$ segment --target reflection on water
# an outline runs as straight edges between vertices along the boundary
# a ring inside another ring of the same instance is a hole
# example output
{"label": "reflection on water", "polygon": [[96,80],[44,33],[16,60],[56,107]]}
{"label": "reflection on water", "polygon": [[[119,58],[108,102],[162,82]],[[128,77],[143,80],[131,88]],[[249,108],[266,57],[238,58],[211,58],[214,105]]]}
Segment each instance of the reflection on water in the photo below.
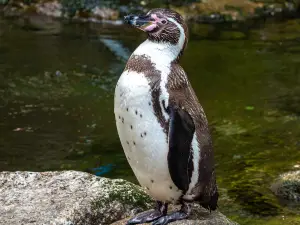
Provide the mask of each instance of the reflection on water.
{"label": "reflection on water", "polygon": [[[113,114],[113,94],[115,84],[124,67],[126,60],[134,49],[145,37],[139,32],[121,25],[103,24],[74,24],[46,21],[46,27],[38,20],[34,20],[24,25],[24,21],[5,21],[0,18],[0,170],[32,170],[36,171],[68,169],[74,169],[104,174],[109,177],[123,178],[136,182],[127,163],[118,139]],[[207,114],[212,129],[217,163],[218,181],[221,191],[220,210],[242,224],[282,224],[282,218],[294,225],[297,221],[297,208],[283,205],[272,195],[269,189],[270,183],[282,172],[293,169],[295,165],[300,163],[300,87],[300,33],[300,20],[294,20],[262,23],[258,26],[251,24],[252,30],[239,25],[216,26],[191,24],[191,38],[182,63]],[[96,172],[91,168],[99,168]]]}

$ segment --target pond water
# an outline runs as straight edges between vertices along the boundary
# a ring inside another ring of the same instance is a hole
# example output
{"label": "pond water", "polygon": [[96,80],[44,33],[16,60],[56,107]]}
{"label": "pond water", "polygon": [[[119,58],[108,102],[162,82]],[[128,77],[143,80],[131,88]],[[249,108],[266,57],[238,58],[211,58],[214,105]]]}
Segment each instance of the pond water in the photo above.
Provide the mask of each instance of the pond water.
{"label": "pond water", "polygon": [[[104,176],[115,178],[122,178],[136,182],[119,142],[114,121],[113,106],[114,87],[130,54],[145,37],[141,32],[119,24],[87,24],[60,22],[46,18],[32,17],[25,20],[0,20],[0,170],[25,170],[38,171],[72,169],[93,172],[92,168],[104,166],[106,170]],[[182,59],[182,63],[205,110],[209,120],[213,136],[217,170],[217,178],[221,193],[220,204],[220,211],[241,224],[300,224],[299,206],[287,204],[274,197],[269,188],[272,181],[280,174],[286,171],[296,170],[300,162],[300,19],[252,22],[247,24],[209,25],[190,24],[191,36],[188,47]]]}

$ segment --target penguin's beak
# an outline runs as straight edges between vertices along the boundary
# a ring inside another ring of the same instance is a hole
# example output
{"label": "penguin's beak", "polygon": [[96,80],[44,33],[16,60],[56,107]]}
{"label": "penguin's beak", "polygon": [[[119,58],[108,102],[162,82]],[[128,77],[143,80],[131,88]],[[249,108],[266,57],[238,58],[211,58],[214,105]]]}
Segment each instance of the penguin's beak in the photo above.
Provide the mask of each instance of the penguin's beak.
{"label": "penguin's beak", "polygon": [[148,32],[153,30],[157,26],[155,20],[152,19],[151,16],[135,15],[128,15],[124,17],[124,22],[133,26],[144,31]]}

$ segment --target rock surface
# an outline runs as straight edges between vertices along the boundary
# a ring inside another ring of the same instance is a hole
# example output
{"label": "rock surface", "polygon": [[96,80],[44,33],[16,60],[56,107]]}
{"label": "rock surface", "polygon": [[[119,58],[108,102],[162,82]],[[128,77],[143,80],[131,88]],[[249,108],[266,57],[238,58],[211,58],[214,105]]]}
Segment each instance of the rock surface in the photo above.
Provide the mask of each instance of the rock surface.
{"label": "rock surface", "polygon": [[293,201],[300,202],[300,170],[296,171],[294,171],[282,174],[277,180],[271,187],[271,189],[275,195],[279,197],[284,199]]}
{"label": "rock surface", "polygon": [[[218,211],[211,212],[211,213],[198,205],[194,204],[193,206],[192,204],[192,211],[191,216],[188,220],[184,220],[178,221],[171,223],[173,225],[238,225],[237,223],[233,222],[227,218],[221,213]],[[127,221],[129,218],[113,223],[112,225],[125,225]],[[177,207],[171,206],[169,210],[170,214],[170,211],[174,211],[180,209]]]}
{"label": "rock surface", "polygon": [[203,1],[197,1],[193,3],[179,7],[174,8],[178,11],[188,20],[190,19],[195,21],[202,22],[213,22],[236,21],[242,21],[248,19],[260,17],[271,16],[278,14],[289,13],[295,12],[299,9],[300,2],[299,0],[291,1],[257,0],[258,1],[252,0],[207,0]]}
{"label": "rock surface", "polygon": [[[63,171],[59,172],[0,172],[0,214],[1,216],[0,225],[18,225],[22,224],[41,225],[101,225],[114,223],[114,225],[121,225],[126,223],[127,219],[137,213],[151,208],[154,206],[153,202],[143,190],[138,186],[126,181],[119,179],[113,180],[105,178],[101,178],[87,173],[74,171]],[[237,224],[231,221],[218,211],[210,213],[206,210],[197,205],[192,205],[192,215],[190,219],[172,223],[178,225],[182,224],[217,225],[233,225]],[[174,206],[171,206],[169,211],[179,209]],[[118,222],[114,222],[125,218],[128,218]]]}
{"label": "rock surface", "polygon": [[129,182],[120,179],[112,180],[105,178],[101,178],[87,173],[72,171],[64,171],[60,172],[44,172],[40,173],[32,172],[0,172],[0,213],[1,217],[0,224],[5,225],[37,224],[66,225],[84,225],[95,225],[108,224],[126,217],[131,216],[139,210],[144,210],[151,207],[152,204],[150,199],[141,188]]}
{"label": "rock surface", "polygon": [[55,18],[70,18],[79,19],[82,21],[94,21],[111,20],[115,20],[119,18],[119,14],[118,10],[102,6],[96,2],[90,1],[82,2],[75,0],[72,1],[66,0],[36,1],[24,1],[12,0],[5,3],[0,2],[0,6],[5,6],[0,8],[0,12],[3,12],[4,17],[16,17],[33,14],[38,13],[36,14],[44,15]]}

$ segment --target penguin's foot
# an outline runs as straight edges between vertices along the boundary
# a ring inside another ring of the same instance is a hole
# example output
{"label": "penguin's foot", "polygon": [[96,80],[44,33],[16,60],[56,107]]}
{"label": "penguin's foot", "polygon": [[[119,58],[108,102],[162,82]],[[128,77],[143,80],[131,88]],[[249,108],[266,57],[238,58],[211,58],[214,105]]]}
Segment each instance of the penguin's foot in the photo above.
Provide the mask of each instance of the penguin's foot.
{"label": "penguin's foot", "polygon": [[157,204],[155,210],[149,212],[145,212],[138,215],[132,218],[128,221],[126,225],[132,225],[137,224],[148,223],[158,219],[161,217],[166,215],[167,214],[168,204],[164,204],[161,202],[157,201]]}
{"label": "penguin's foot", "polygon": [[154,221],[152,225],[165,225],[169,223],[174,221],[181,220],[188,218],[190,214],[191,210],[189,205],[185,203],[183,203],[181,209],[179,211],[171,213],[172,214],[166,215],[164,216],[159,218],[158,220]]}

